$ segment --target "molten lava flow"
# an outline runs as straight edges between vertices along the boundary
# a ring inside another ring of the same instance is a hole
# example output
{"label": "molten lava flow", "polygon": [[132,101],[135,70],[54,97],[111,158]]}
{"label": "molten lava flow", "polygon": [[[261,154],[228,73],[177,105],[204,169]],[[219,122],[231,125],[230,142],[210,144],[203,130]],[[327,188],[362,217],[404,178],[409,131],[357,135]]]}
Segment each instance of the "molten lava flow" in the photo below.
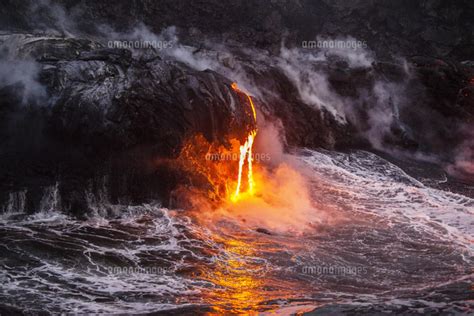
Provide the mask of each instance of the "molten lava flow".
{"label": "molten lava flow", "polygon": [[238,199],[240,191],[242,175],[243,166],[245,162],[245,158],[247,155],[248,167],[248,192],[253,194],[254,190],[254,183],[252,167],[252,150],[253,142],[257,131],[252,131],[248,136],[247,140],[243,146],[240,146],[240,152],[239,167],[237,185],[236,190],[234,194],[231,199],[235,202]]}
{"label": "molten lava flow", "polygon": [[252,167],[253,156],[252,151],[253,143],[256,135],[256,131],[253,131],[248,137],[249,148],[248,151],[248,179],[249,191],[252,195],[254,192],[254,183]]}
{"label": "molten lava flow", "polygon": [[[176,169],[182,171],[181,175],[188,178],[186,183],[192,184],[191,186],[183,185],[180,190],[175,190],[176,194],[183,197],[187,202],[194,202],[200,199],[194,193],[188,196],[185,192],[191,193],[190,187],[195,186],[203,189],[200,194],[204,193],[209,200],[215,201],[225,199],[226,201],[235,202],[242,199],[244,190],[246,196],[253,195],[255,191],[256,187],[255,177],[254,173],[256,170],[253,164],[253,147],[255,138],[257,133],[257,129],[252,127],[248,133],[243,146],[239,139],[235,138],[229,139],[227,144],[222,144],[210,141],[201,134],[194,135],[185,140],[179,156],[174,162]],[[247,117],[253,116],[254,123],[256,123],[256,110],[254,106],[252,98],[239,89],[235,83],[230,87],[238,92],[240,96],[244,96],[248,99],[251,110],[248,107],[245,111],[250,112]],[[229,161],[234,161],[238,159],[240,163],[229,163]],[[247,180],[242,176],[247,171]]]}
{"label": "molten lava flow", "polygon": [[[247,157],[248,169],[248,193],[253,195],[254,191],[255,181],[254,183],[252,164],[253,160],[252,153],[252,149],[255,137],[257,133],[257,129],[255,129],[250,132],[244,145],[240,145],[239,171],[238,172],[237,186],[235,192],[231,198],[231,201],[235,202],[239,199],[242,177],[243,167],[245,162],[245,158]],[[236,83],[234,83],[230,86],[236,91],[246,94],[250,104],[255,122],[256,124],[256,111],[251,97],[247,94],[239,89]]]}
{"label": "molten lava flow", "polygon": [[250,103],[253,114],[253,116],[256,123],[256,110],[254,105],[253,102],[252,98],[247,94],[238,88],[237,84],[234,81],[231,86],[234,90],[239,92],[242,93],[246,94],[247,97]]}

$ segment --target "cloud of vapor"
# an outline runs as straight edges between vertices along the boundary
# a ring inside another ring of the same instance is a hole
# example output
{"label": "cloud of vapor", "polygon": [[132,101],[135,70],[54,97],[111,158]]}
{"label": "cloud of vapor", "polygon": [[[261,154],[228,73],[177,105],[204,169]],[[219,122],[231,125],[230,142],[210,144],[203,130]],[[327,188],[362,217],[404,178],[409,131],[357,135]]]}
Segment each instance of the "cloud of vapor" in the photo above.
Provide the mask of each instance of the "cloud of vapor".
{"label": "cloud of vapor", "polygon": [[372,88],[371,100],[372,105],[370,109],[367,113],[368,117],[368,124],[369,128],[363,133],[376,149],[384,149],[383,138],[384,135],[390,135],[392,129],[399,120],[399,114],[400,108],[404,105],[403,101],[403,87],[396,83],[377,81]]}
{"label": "cloud of vapor", "polygon": [[[39,76],[43,66],[31,57],[22,53],[20,48],[29,40],[28,35],[14,34],[12,35],[4,36],[0,40],[0,88],[12,85],[19,85],[21,89],[15,89],[16,92],[21,94],[21,103],[24,105],[35,103],[41,105],[46,103],[47,92],[46,88],[39,80]],[[57,36],[76,37],[79,33],[76,22],[77,8],[74,7],[67,12],[63,6],[50,0],[37,0],[29,3],[28,11],[29,21],[34,28],[34,32],[46,33],[49,36]]]}
{"label": "cloud of vapor", "polygon": [[[399,109],[402,105],[403,85],[381,80],[376,81],[371,87],[359,90],[357,96],[343,96],[334,90],[330,81],[327,66],[341,61],[350,69],[361,68],[370,70],[374,62],[374,54],[365,47],[335,46],[330,48],[323,45],[317,49],[287,48],[282,45],[279,55],[271,55],[265,51],[254,48],[243,48],[214,43],[204,38],[200,47],[193,47],[180,42],[178,28],[171,26],[156,35],[146,24],[140,23],[127,32],[120,32],[107,25],[97,25],[98,35],[106,46],[112,41],[118,41],[158,43],[168,43],[162,47],[146,49],[128,48],[136,55],[156,55],[172,59],[200,71],[208,69],[215,71],[236,82],[242,90],[265,102],[269,102],[269,96],[275,96],[274,91],[263,87],[255,82],[253,75],[248,73],[249,68],[258,73],[260,67],[272,67],[280,69],[295,86],[302,101],[320,111],[324,115],[330,115],[341,124],[349,122],[357,127],[362,135],[366,137],[375,148],[383,149],[385,136],[391,134],[393,126],[397,124]],[[68,17],[64,8],[47,0],[42,0],[32,6],[32,12],[40,13],[48,8],[48,14],[52,16],[48,25],[43,26],[53,28],[61,33],[70,36],[77,31],[77,23]],[[357,39],[350,37],[324,38],[318,36],[317,41],[356,43]],[[368,113],[361,118],[360,112]]]}
{"label": "cloud of vapor", "polygon": [[336,43],[335,45],[330,47],[323,45],[319,50],[315,52],[316,59],[322,60],[326,61],[328,56],[336,56],[348,62],[349,67],[353,68],[360,67],[371,67],[375,60],[375,56],[373,52],[368,49],[366,45],[360,45],[362,46],[354,45],[337,45],[337,43],[347,43],[355,44],[362,43],[362,41],[359,41],[355,38],[350,36],[344,37],[336,37],[334,38],[317,36],[317,42],[324,43]]}
{"label": "cloud of vapor", "polygon": [[288,155],[285,154],[284,147],[285,140],[284,137],[283,127],[280,122],[269,122],[262,120],[259,125],[258,136],[255,140],[255,149],[259,152],[267,154],[270,159],[266,162],[270,167],[275,167],[283,163],[288,160]]}
{"label": "cloud of vapor", "polygon": [[200,218],[208,221],[208,226],[225,219],[251,229],[264,229],[271,233],[280,234],[302,234],[329,220],[327,212],[318,208],[313,202],[310,184],[305,176],[305,167],[293,156],[284,152],[282,134],[278,126],[272,123],[266,122],[257,135],[255,150],[260,153],[269,150],[270,161],[256,164],[254,169],[255,189],[255,194],[251,195],[244,194],[242,198],[236,202],[227,201],[213,212],[199,213]]}
{"label": "cloud of vapor", "polygon": [[65,35],[69,37],[75,37],[78,31],[75,14],[75,10],[73,9],[68,13],[64,8],[64,7],[50,0],[39,0],[31,3],[29,10],[30,15],[32,18],[31,22],[33,22],[38,31],[45,31],[52,35]]}
{"label": "cloud of vapor", "polygon": [[[160,55],[182,63],[193,69],[200,71],[211,70],[216,72],[238,83],[240,89],[250,94],[255,97],[262,97],[261,88],[257,86],[244,67],[248,64],[244,64],[250,60],[245,58],[251,56],[253,60],[263,60],[268,63],[273,62],[261,51],[256,52],[253,49],[239,50],[239,54],[234,53],[231,48],[221,44],[217,44],[203,39],[202,46],[198,47],[190,46],[182,43],[178,35],[178,31],[176,27],[172,26],[165,29],[159,34],[154,34],[145,24],[141,24],[126,34],[122,33],[112,33],[115,38],[127,38],[131,40],[162,41],[173,43],[156,52]],[[112,34],[108,31],[103,33]],[[244,57],[244,61],[239,57]]]}
{"label": "cloud of vapor", "polygon": [[[373,74],[375,58],[374,53],[365,47],[341,47],[313,49],[289,48],[282,45],[279,55],[270,55],[264,51],[251,48],[236,50],[225,46],[206,42],[207,49],[188,46],[180,44],[178,36],[175,36],[176,44],[170,49],[163,52],[167,55],[197,70],[211,69],[237,82],[243,90],[264,102],[271,103],[271,97],[276,97],[276,92],[258,85],[249,73],[249,67],[255,72],[272,67],[281,70],[289,80],[296,87],[300,100],[320,111],[322,115],[330,115],[341,124],[351,123],[357,128],[361,136],[365,137],[375,148],[382,150],[386,149],[385,139],[392,138],[394,130],[400,133],[409,133],[405,126],[400,122],[400,111],[409,101],[406,97],[407,81],[395,81],[382,77],[370,77],[362,83],[349,82],[356,90],[356,94],[348,96],[338,93],[331,82],[331,68],[340,67],[342,72],[362,70]],[[361,42],[351,37],[339,38],[317,38],[320,41],[346,42],[344,43]],[[400,59],[397,64],[404,72],[407,79],[411,76],[409,67],[404,59]]]}
{"label": "cloud of vapor", "polygon": [[[329,113],[341,123],[349,122],[356,126],[361,134],[377,149],[384,149],[384,138],[391,135],[394,126],[403,130],[403,126],[399,125],[399,111],[408,101],[404,98],[406,87],[406,83],[391,81],[384,78],[375,78],[372,82],[368,80],[368,86],[359,85],[355,82],[351,82],[357,93],[349,96],[343,96],[335,90],[330,80],[330,67],[341,67],[340,71],[363,70],[369,72],[373,70],[374,56],[372,52],[366,48],[360,48],[354,49],[349,47],[337,48],[326,48],[311,50],[305,50],[297,48],[287,48],[282,46],[279,58],[278,65],[297,88],[300,98],[306,103]],[[357,40],[350,38],[323,39],[327,41],[351,42]],[[408,79],[409,71],[404,62],[403,66]]]}
{"label": "cloud of vapor", "polygon": [[465,178],[470,180],[474,179],[474,132],[472,126],[464,126],[460,129],[464,132],[464,141],[458,146],[456,148],[454,152],[454,162],[450,164],[446,167],[446,171],[450,174],[457,177]]}
{"label": "cloud of vapor", "polygon": [[275,233],[282,233],[291,232],[300,233],[321,222],[321,212],[313,205],[307,181],[299,171],[288,163],[283,162],[274,169],[270,170],[263,169],[256,173],[257,194],[253,196],[247,197],[235,203],[230,203],[226,204],[221,212],[239,221],[242,221],[251,228],[263,228]]}
{"label": "cloud of vapor", "polygon": [[21,41],[21,38],[16,36],[9,36],[0,46],[0,89],[12,85],[18,85],[22,88],[16,91],[21,91],[21,101],[23,105],[33,101],[36,103],[46,97],[46,89],[39,81],[39,74],[42,68],[41,65],[31,58],[18,56],[17,53],[18,41]]}
{"label": "cloud of vapor", "polygon": [[[346,62],[349,68],[370,68],[374,61],[373,53],[369,50],[361,47],[337,46],[330,48],[326,46],[322,46],[317,49],[306,50],[299,48],[287,48],[282,44],[278,65],[295,85],[303,101],[320,109],[325,109],[341,122],[346,122],[346,112],[347,106],[351,101],[335,93],[332,89],[328,79],[328,75],[322,66],[330,62],[330,58],[336,57],[340,61]],[[317,43],[357,43],[358,41],[351,37],[344,38],[340,37],[336,38],[329,38],[317,37]]]}
{"label": "cloud of vapor", "polygon": [[[280,69],[293,84],[296,88],[300,98],[303,102],[321,111],[323,115],[330,115],[343,125],[349,122],[357,127],[360,133],[377,149],[385,149],[384,140],[392,135],[394,129],[404,130],[404,126],[400,122],[400,111],[409,101],[404,97],[406,88],[406,82],[397,82],[382,78],[376,78],[366,86],[357,87],[357,95],[343,96],[335,90],[330,80],[330,68],[342,64],[341,68],[348,70],[361,69],[371,73],[375,60],[374,53],[365,47],[337,47],[332,48],[324,47],[317,49],[287,48],[282,45],[279,55],[270,56],[267,52],[253,48],[237,49],[206,41],[202,44],[207,48],[198,48],[182,44],[177,34],[177,28],[169,28],[164,31],[165,35],[161,34],[157,36],[143,26],[130,33],[136,38],[158,39],[173,38],[173,46],[159,52],[194,69],[202,71],[208,69],[215,71],[238,83],[243,90],[264,102],[269,102],[268,97],[275,97],[275,92],[259,86],[254,80],[248,69],[258,72],[260,68],[271,67]],[[351,43],[360,42],[351,37],[318,38],[318,41],[327,41]],[[399,63],[404,70],[408,79],[410,73],[405,60],[401,59]]]}
{"label": "cloud of vapor", "polygon": [[[408,80],[399,82],[379,76],[374,70],[375,55],[366,45],[362,46],[345,45],[320,46],[309,49],[302,47],[286,48],[283,42],[278,56],[260,49],[215,43],[204,37],[197,47],[189,46],[180,41],[180,30],[172,25],[156,35],[146,24],[140,23],[126,32],[120,32],[107,25],[96,26],[97,35],[104,45],[111,41],[133,41],[163,43],[171,43],[162,47],[147,49],[139,49],[129,48],[135,56],[145,55],[158,56],[183,63],[192,68],[201,71],[208,69],[215,71],[237,83],[242,90],[267,104],[271,104],[271,97],[279,97],[271,85],[264,87],[256,81],[255,73],[272,68],[279,69],[295,87],[301,101],[315,108],[323,117],[330,116],[342,125],[349,123],[353,125],[361,136],[368,140],[375,149],[393,151],[391,140],[395,142],[400,135],[409,135],[412,131],[400,119],[400,113],[409,100],[405,97]],[[67,14],[80,10],[79,5],[67,11],[59,5],[47,0],[41,0],[32,6],[32,16],[38,16],[40,26],[70,36],[78,35],[78,22],[72,17]],[[335,89],[332,77],[335,68],[342,73],[361,70],[377,74],[369,80],[364,80],[365,86],[356,82],[349,83],[357,90],[355,94],[347,95]],[[317,37],[315,42],[348,43],[361,42],[350,36],[345,37]],[[19,69],[26,69],[12,77],[20,77],[30,69],[35,73],[34,63],[20,65]],[[411,75],[406,61],[402,60],[398,62],[405,71],[408,79]],[[40,87],[34,84],[36,76],[32,75],[31,89],[35,90]],[[8,64],[2,65],[8,73]]]}
{"label": "cloud of vapor", "polygon": [[[127,32],[119,32],[106,25],[96,25],[97,37],[106,46],[109,41],[167,42],[172,44],[156,49],[140,49],[128,48],[136,55],[152,55],[180,62],[200,71],[210,69],[236,82],[242,90],[270,105],[272,97],[281,97],[274,91],[271,83],[263,88],[255,74],[263,73],[271,68],[279,68],[294,86],[301,101],[315,108],[324,117],[329,116],[333,118],[341,125],[349,123],[356,127],[357,132],[379,150],[393,151],[393,145],[401,135],[411,137],[413,131],[400,119],[400,113],[410,100],[406,98],[408,80],[396,81],[386,78],[376,70],[375,55],[367,46],[345,45],[319,45],[310,48],[300,47],[287,48],[283,42],[279,55],[274,55],[264,50],[233,44],[216,43],[204,36],[195,47],[185,44],[178,34],[182,34],[178,28],[171,26],[156,35],[146,24],[140,23]],[[41,29],[72,37],[80,35],[79,19],[74,18],[80,15],[81,4],[66,9],[60,5],[50,0],[39,0],[31,5],[32,22]],[[356,89],[356,93],[348,95],[337,90],[333,81],[334,69],[344,74],[360,70],[370,72],[375,76],[361,80],[366,86],[359,85],[355,76],[349,84]],[[41,90],[35,79],[36,70],[34,62],[21,62],[11,78],[21,78],[21,82],[30,82],[31,90]],[[358,39],[348,36],[340,37],[317,37],[314,42],[347,43],[362,43]],[[412,75],[406,61],[401,60],[396,63],[400,68],[404,68],[407,79]],[[9,62],[0,64],[6,73],[10,72]],[[2,83],[11,82],[3,79]],[[30,72],[34,76],[27,76]]]}
{"label": "cloud of vapor", "polygon": [[155,53],[159,52],[166,48],[171,48],[177,40],[176,32],[176,28],[173,26],[166,28],[158,34],[156,34],[150,30],[148,26],[143,23],[139,23],[132,29],[126,32],[117,31],[111,26],[102,24],[97,26],[96,29],[104,43],[102,43],[110,48],[123,48],[121,47],[115,47],[114,44],[123,44],[123,47],[130,50],[138,55],[150,52],[150,50]]}
{"label": "cloud of vapor", "polygon": [[302,101],[319,109],[325,109],[341,122],[346,122],[346,118],[344,112],[344,99],[332,92],[326,74],[315,69],[316,64],[327,60],[323,55],[318,54],[316,55],[306,53],[297,48],[289,49],[282,47],[278,65],[297,88]]}

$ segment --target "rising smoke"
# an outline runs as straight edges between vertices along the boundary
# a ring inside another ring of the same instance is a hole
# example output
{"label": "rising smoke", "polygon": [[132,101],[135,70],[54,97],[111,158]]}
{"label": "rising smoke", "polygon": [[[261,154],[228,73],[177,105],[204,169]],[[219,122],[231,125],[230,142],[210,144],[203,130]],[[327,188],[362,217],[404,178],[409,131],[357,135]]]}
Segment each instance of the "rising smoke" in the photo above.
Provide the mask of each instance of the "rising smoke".
{"label": "rising smoke", "polygon": [[[157,35],[144,24],[140,22],[128,32],[118,31],[107,25],[92,25],[88,29],[95,29],[95,36],[107,48],[109,42],[117,41],[159,43],[167,45],[154,45],[149,49],[139,49],[129,48],[136,54],[145,54],[152,53],[182,62],[197,70],[211,69],[227,77],[238,84],[241,89],[264,102],[269,102],[277,93],[270,88],[263,87],[255,82],[255,77],[248,69],[258,73],[262,69],[275,68],[281,70],[297,90],[300,100],[321,112],[320,116],[330,115],[340,124],[350,124],[356,127],[356,131],[375,148],[393,153],[400,152],[393,149],[393,144],[400,135],[407,138],[422,136],[421,141],[426,142],[431,140],[429,135],[411,135],[411,129],[403,123],[400,113],[416,101],[407,97],[407,87],[412,77],[407,61],[400,58],[394,58],[398,67],[405,70],[404,78],[400,80],[393,80],[380,75],[375,75],[376,59],[375,53],[370,49],[370,44],[350,36],[329,38],[319,36],[312,41],[321,45],[294,47],[286,47],[283,41],[279,54],[272,54],[265,50],[215,42],[205,37],[199,39],[198,47],[185,44],[178,35],[178,28],[170,26]],[[41,0],[31,4],[30,8],[32,19],[31,23],[42,32],[70,37],[81,37],[81,26],[77,18],[83,13],[80,3],[67,9],[53,1]],[[27,95],[42,94],[41,86],[37,80],[38,67],[33,61],[19,62],[17,66],[9,67],[11,62],[2,58],[2,85],[11,84],[14,80],[31,84]],[[363,79],[368,83],[351,82],[356,91],[348,95],[336,90],[332,77],[335,72],[348,73],[359,71],[371,74]],[[328,45],[334,43],[343,43],[346,45]],[[430,137],[436,142],[437,134]],[[13,73],[10,79],[5,73]],[[424,112],[419,115],[426,116],[428,112]]]}
{"label": "rising smoke", "polygon": [[46,89],[39,81],[39,76],[42,66],[31,58],[27,56],[23,57],[18,55],[19,42],[20,42],[26,39],[20,35],[17,36],[13,35],[3,39],[0,50],[0,89],[9,86],[17,86],[16,92],[21,99],[21,103],[25,105],[33,103],[40,104],[46,96]]}

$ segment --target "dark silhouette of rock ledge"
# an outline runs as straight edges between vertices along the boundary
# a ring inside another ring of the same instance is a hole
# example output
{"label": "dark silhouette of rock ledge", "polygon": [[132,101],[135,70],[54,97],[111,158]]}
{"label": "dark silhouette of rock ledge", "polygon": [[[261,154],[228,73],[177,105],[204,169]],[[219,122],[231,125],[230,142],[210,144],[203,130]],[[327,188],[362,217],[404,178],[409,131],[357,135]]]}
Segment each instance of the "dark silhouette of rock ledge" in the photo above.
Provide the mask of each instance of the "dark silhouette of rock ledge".
{"label": "dark silhouette of rock ledge", "polygon": [[27,192],[25,210],[30,211],[38,210],[46,188],[58,185],[62,208],[67,211],[80,213],[99,196],[112,202],[145,202],[156,198],[166,202],[166,195],[182,175],[174,170],[154,166],[153,161],[157,159],[173,158],[178,155],[185,140],[192,135],[201,134],[210,142],[226,145],[230,138],[244,139],[254,124],[247,99],[233,90],[229,80],[211,71],[195,71],[182,64],[162,58],[156,54],[151,58],[136,56],[126,49],[108,49],[92,41],[57,37],[39,37],[19,34],[4,38],[3,49],[10,50],[19,58],[34,60],[39,66],[38,81],[47,91],[46,95],[32,95],[26,101],[19,96],[25,95],[26,87],[20,82],[5,87],[1,90],[0,117],[2,121],[0,149],[2,202],[8,200],[13,192]]}
{"label": "dark silhouette of rock ledge", "polygon": [[[183,35],[189,34],[188,39],[195,41],[196,46],[206,38],[215,37],[219,42],[236,41],[254,47],[279,50],[282,38],[286,35],[286,41],[299,46],[301,42],[313,40],[318,36],[334,37],[339,36],[351,36],[366,42],[369,48],[381,56],[395,55],[400,56],[423,55],[462,60],[471,59],[474,53],[473,30],[474,3],[469,0],[451,1],[435,0],[419,1],[403,0],[399,1],[383,0],[376,1],[368,0],[283,0],[261,1],[257,0],[239,1],[206,0],[195,2],[184,0],[117,0],[112,4],[91,0],[59,0],[49,1],[51,9],[35,1],[4,0],[0,9],[0,29],[19,30],[23,32],[46,28],[64,31],[73,30],[96,34],[95,26],[101,24],[110,25],[120,31],[128,31],[140,22],[146,23],[158,35],[164,27],[175,26],[183,30]],[[64,9],[65,18],[55,18],[59,6]]]}

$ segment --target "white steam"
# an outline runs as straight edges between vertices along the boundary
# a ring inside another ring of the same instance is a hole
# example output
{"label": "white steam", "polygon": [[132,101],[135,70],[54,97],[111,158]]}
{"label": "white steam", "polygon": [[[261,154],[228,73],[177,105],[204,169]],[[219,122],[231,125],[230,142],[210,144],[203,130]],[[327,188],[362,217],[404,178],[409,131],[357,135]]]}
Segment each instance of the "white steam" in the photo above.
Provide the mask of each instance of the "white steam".
{"label": "white steam", "polygon": [[45,31],[52,35],[58,35],[57,32],[60,35],[65,35],[69,37],[74,37],[74,34],[77,34],[78,30],[74,13],[74,9],[70,10],[69,14],[61,5],[48,0],[39,0],[32,3],[29,9],[29,13],[32,18],[32,22],[41,30]]}
{"label": "white steam", "polygon": [[469,178],[472,180],[474,176],[474,133],[473,129],[471,124],[471,126],[464,126],[460,129],[465,131],[464,134],[466,135],[465,139],[455,150],[454,162],[452,164],[448,165],[446,169],[449,174],[456,176],[460,176],[464,178]]}
{"label": "white steam", "polygon": [[278,62],[279,67],[283,70],[287,77],[291,80],[298,90],[300,97],[302,101],[321,110],[324,108],[342,123],[346,123],[346,117],[344,111],[344,99],[335,93],[331,91],[327,76],[323,71],[316,70],[315,66],[319,63],[326,60],[326,56],[319,54],[314,55],[295,48],[289,49],[282,47],[280,58]]}
{"label": "white steam", "polygon": [[[324,47],[317,49],[287,48],[282,46],[279,55],[271,56],[265,51],[251,48],[235,50],[224,45],[203,41],[204,47],[198,48],[182,44],[179,39],[176,27],[170,27],[164,30],[159,34],[154,34],[145,24],[140,24],[128,33],[118,33],[106,27],[102,27],[102,32],[110,38],[134,41],[165,42],[173,43],[159,50],[158,54],[183,63],[192,68],[201,71],[208,69],[215,71],[237,83],[241,89],[253,96],[265,102],[270,102],[265,98],[276,95],[274,91],[265,90],[257,85],[246,71],[249,67],[256,71],[260,68],[271,67],[279,68],[295,86],[302,102],[322,111],[322,115],[330,115],[343,125],[349,121],[361,130],[362,135],[366,137],[375,148],[383,149],[383,138],[391,133],[391,126],[398,121],[398,113],[406,101],[403,97],[405,88],[404,83],[396,83],[381,79],[377,80],[368,88],[360,89],[357,97],[348,97],[339,95],[331,86],[327,67],[335,61],[343,62],[347,69],[361,68],[370,71],[374,61],[374,53],[364,47],[337,46],[332,48]],[[344,38],[318,38],[319,41],[354,43],[361,42],[351,37]],[[360,112],[367,112],[365,121],[361,121]],[[404,61],[400,61],[405,68],[408,77],[408,69]]]}
{"label": "white steam", "polygon": [[0,48],[0,89],[12,85],[18,85],[21,87],[20,94],[22,104],[25,105],[34,100],[35,102],[47,96],[46,89],[39,81],[39,76],[42,66],[31,58],[18,56],[19,41],[22,41],[21,37],[11,36],[2,40]]}

